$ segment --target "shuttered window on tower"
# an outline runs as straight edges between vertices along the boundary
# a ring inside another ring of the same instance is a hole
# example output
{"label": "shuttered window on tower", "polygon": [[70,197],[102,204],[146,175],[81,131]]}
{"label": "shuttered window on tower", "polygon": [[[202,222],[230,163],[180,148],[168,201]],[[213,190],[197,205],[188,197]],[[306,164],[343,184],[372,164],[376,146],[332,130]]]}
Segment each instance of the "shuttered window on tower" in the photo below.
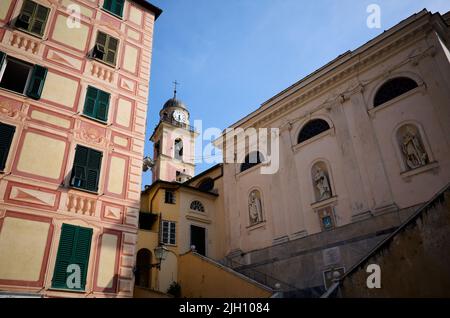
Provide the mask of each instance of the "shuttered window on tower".
{"label": "shuttered window on tower", "polygon": [[[85,290],[86,281],[93,229],[81,227],[68,224],[62,224],[61,233],[52,282],[52,287],[55,288],[79,290]],[[77,281],[78,277],[72,275],[79,275],[79,280]]]}
{"label": "shuttered window on tower", "polygon": [[45,27],[47,22],[50,9],[35,2],[30,0],[24,0],[23,4],[20,12],[15,23],[15,26],[20,29],[24,30],[40,37],[44,34]]}
{"label": "shuttered window on tower", "polygon": [[110,94],[101,90],[95,88],[91,86],[88,86],[84,107],[83,114],[98,120],[105,122],[107,122],[108,116],[109,107],[110,99]]}
{"label": "shuttered window on tower", "polygon": [[124,4],[125,0],[105,0],[103,5],[103,9],[104,9],[115,15],[119,17],[122,17],[123,15]]}
{"label": "shuttered window on tower", "polygon": [[93,57],[106,63],[110,65],[115,66],[116,64],[118,48],[119,44],[119,40],[105,33],[98,31],[94,49],[93,50]]}
{"label": "shuttered window on tower", "polygon": [[6,124],[0,123],[0,171],[3,171],[6,165],[6,163],[10,149],[13,138],[15,131],[15,127]]}
{"label": "shuttered window on tower", "polygon": [[97,192],[100,174],[102,157],[102,152],[97,151],[83,146],[78,145],[76,149],[75,155],[70,184],[73,187],[93,192]]}

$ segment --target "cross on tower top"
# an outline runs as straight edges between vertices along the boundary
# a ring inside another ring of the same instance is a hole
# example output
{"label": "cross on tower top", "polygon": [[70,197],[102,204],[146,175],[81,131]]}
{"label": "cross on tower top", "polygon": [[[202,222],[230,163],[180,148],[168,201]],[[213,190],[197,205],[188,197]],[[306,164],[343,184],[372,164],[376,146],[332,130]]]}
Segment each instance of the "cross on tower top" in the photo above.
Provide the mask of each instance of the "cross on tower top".
{"label": "cross on tower top", "polygon": [[173,83],[174,85],[174,100],[176,98],[177,88],[177,87],[180,83],[175,80]]}

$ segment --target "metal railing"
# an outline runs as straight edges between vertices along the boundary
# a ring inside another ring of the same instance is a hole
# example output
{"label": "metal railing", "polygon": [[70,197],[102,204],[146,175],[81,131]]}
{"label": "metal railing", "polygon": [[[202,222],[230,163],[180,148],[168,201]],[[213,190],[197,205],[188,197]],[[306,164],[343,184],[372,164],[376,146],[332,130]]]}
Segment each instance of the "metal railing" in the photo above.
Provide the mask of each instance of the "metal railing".
{"label": "metal railing", "polygon": [[247,267],[251,265],[242,264],[234,260],[227,258],[226,261],[231,268],[236,271],[260,283],[270,287],[277,291],[300,291],[302,290],[293,285],[279,279],[267,274],[253,268]]}
{"label": "metal railing", "polygon": [[176,121],[175,119],[168,115],[161,117],[161,121],[165,122],[178,127],[189,130],[191,132],[195,132],[195,128],[192,126],[188,125],[188,124]]}

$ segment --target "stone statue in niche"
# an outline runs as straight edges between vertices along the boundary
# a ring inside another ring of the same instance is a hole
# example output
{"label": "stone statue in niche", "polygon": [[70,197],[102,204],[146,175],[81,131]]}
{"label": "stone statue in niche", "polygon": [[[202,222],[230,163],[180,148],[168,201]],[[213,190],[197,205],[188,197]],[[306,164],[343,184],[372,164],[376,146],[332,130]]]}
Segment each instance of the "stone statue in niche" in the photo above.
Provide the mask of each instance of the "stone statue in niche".
{"label": "stone statue in niche", "polygon": [[422,145],[419,134],[413,129],[408,126],[401,140],[401,149],[405,159],[406,164],[409,169],[414,169],[426,165],[428,162],[428,156]]}
{"label": "stone statue in niche", "polygon": [[331,189],[328,177],[323,169],[318,166],[316,166],[315,171],[313,178],[314,184],[317,190],[318,194],[317,200],[320,201],[330,198],[332,196]]}
{"label": "stone statue in niche", "polygon": [[250,225],[253,225],[259,223],[263,221],[262,214],[262,205],[260,197],[258,192],[253,190],[250,194],[249,199],[249,213]]}

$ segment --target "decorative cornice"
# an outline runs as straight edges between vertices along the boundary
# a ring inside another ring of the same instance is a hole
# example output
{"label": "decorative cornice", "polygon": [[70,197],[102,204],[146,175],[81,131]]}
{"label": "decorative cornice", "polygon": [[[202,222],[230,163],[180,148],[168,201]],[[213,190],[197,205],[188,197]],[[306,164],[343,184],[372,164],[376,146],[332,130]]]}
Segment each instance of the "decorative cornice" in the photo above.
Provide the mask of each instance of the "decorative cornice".
{"label": "decorative cornice", "polygon": [[[400,48],[409,42],[413,41],[417,41],[422,38],[416,35],[422,33],[423,37],[433,27],[427,23],[422,22],[423,24],[418,26],[413,30],[400,36],[387,45],[381,48],[376,48],[373,53],[366,52],[374,49],[370,47],[365,51],[360,52],[329,71],[329,73],[336,73],[333,75],[322,75],[313,81],[322,81],[315,85],[312,83],[308,84],[304,87],[300,87],[300,82],[289,90],[292,92],[288,95],[294,95],[299,89],[304,90],[300,95],[286,102],[278,101],[269,102],[261,107],[261,112],[253,116],[257,117],[263,115],[262,117],[244,126],[258,127],[263,127],[270,122],[296,107],[299,107],[312,99],[336,86],[357,73],[372,66],[380,60],[394,53],[394,51]],[[361,92],[364,90],[364,85],[360,85],[353,90]],[[338,97],[341,102],[345,101],[347,95],[342,95]],[[232,127],[242,127],[245,123],[240,124],[239,122]],[[373,46],[380,46],[380,42]],[[287,96],[282,99],[291,98]],[[397,36],[395,33],[390,36]],[[247,122],[251,121],[253,119],[248,119]],[[271,108],[277,108],[272,111]],[[354,61],[357,57],[358,61]],[[269,113],[264,115],[267,111]]]}

